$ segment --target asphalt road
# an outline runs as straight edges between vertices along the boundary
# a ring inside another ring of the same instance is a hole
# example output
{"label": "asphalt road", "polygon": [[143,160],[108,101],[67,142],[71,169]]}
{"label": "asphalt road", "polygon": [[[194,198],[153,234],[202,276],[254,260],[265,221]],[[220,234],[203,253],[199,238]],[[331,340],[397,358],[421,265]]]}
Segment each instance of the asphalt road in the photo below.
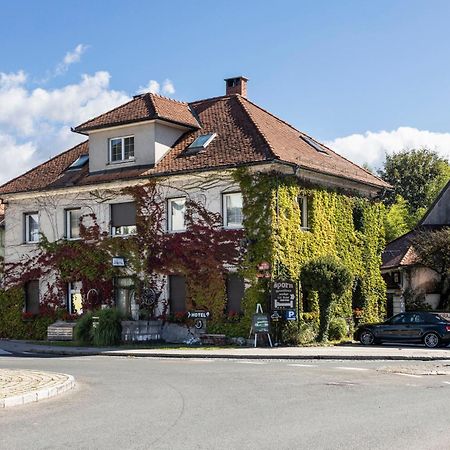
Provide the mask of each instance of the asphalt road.
{"label": "asphalt road", "polygon": [[56,358],[31,356],[15,357],[4,353],[0,358],[0,368],[25,368],[68,373],[74,375],[78,383],[77,389],[53,399],[0,411],[0,449],[296,449],[450,449],[450,370],[448,375],[421,375],[423,369],[430,368],[432,363],[340,361],[269,361],[131,358],[109,357],[104,356]]}

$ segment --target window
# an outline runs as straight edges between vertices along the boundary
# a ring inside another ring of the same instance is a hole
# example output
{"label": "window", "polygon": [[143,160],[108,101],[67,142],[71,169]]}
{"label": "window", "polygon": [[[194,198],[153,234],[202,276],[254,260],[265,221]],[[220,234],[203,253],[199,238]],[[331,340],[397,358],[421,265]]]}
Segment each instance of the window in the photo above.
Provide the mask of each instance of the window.
{"label": "window", "polygon": [[76,239],[80,238],[80,225],[81,211],[80,207],[75,209],[69,209],[65,210],[66,238],[69,239]]}
{"label": "window", "polygon": [[185,231],[185,208],[186,198],[174,198],[168,200],[168,231]]}
{"label": "window", "polygon": [[33,314],[39,314],[39,280],[32,280],[27,282],[25,286],[25,312]]}
{"label": "window", "polygon": [[170,312],[174,314],[179,313],[184,313],[186,310],[186,284],[185,277],[178,275],[169,275],[169,300]]}
{"label": "window", "polygon": [[245,290],[245,286],[244,279],[240,276],[234,273],[230,273],[227,277],[226,283],[227,297],[227,314],[240,314],[242,311],[241,303],[244,295]]}
{"label": "window", "polygon": [[34,243],[39,241],[39,218],[38,213],[25,213],[25,242],[30,243]]}
{"label": "window", "polygon": [[111,234],[114,236],[126,236],[136,234],[136,204],[132,202],[125,203],[111,204],[111,227],[112,225]]}
{"label": "window", "polygon": [[216,136],[216,133],[209,133],[207,134],[198,136],[188,147],[184,153],[188,155],[197,153],[202,150],[206,148],[213,140]]}
{"label": "window", "polygon": [[114,282],[115,300],[115,305],[119,312],[126,317],[131,317],[132,311],[132,304],[134,303],[135,291],[135,287],[134,278],[129,278],[123,277],[121,278],[115,278]]}
{"label": "window", "polygon": [[242,210],[243,204],[242,193],[228,193],[223,195],[223,208],[224,226],[227,228],[241,228],[243,220],[243,214]]}
{"label": "window", "polygon": [[70,314],[82,314],[83,310],[82,307],[81,284],[81,282],[77,281],[79,282],[74,282],[68,283],[68,293],[67,298],[68,300],[67,309]]}
{"label": "window", "polygon": [[81,155],[66,169],[69,170],[75,170],[80,169],[88,162],[89,158],[89,156],[87,155]]}
{"label": "window", "polygon": [[302,230],[309,230],[308,211],[308,198],[305,196],[300,196],[298,200],[299,207],[300,211],[300,225]]}
{"label": "window", "polygon": [[364,212],[362,207],[360,204],[356,204],[353,209],[352,212],[353,223],[355,231],[361,231],[361,233],[364,229]]}
{"label": "window", "polygon": [[134,136],[123,137],[113,138],[109,140],[109,156],[110,162],[117,162],[133,160],[134,158]]}
{"label": "window", "polygon": [[316,141],[305,135],[301,135],[300,138],[305,142],[315,149],[317,151],[326,155],[328,155],[328,153],[326,149],[319,143]]}
{"label": "window", "polygon": [[407,322],[405,314],[398,314],[390,319],[390,323],[393,324],[402,324]]}

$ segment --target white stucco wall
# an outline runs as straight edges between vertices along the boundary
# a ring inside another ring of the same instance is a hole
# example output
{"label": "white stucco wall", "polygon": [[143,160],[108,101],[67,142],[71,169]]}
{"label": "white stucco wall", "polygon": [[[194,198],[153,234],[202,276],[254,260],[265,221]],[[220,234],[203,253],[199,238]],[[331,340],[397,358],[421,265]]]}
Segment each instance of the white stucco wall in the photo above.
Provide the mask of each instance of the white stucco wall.
{"label": "white stucco wall", "polygon": [[[156,164],[161,159],[174,143],[187,129],[176,126],[167,125],[157,121],[134,124],[131,126],[124,126],[93,131],[89,135],[89,171],[94,172],[136,166]],[[120,137],[134,136],[134,160],[125,162],[109,162],[109,139]]]}
{"label": "white stucco wall", "polygon": [[[132,197],[120,194],[120,188],[110,189],[99,189],[92,192],[86,189],[67,188],[62,190],[47,193],[35,194],[31,198],[24,194],[9,197],[5,215],[5,263],[12,263],[27,259],[37,251],[39,245],[24,243],[24,215],[28,212],[38,212],[40,230],[51,242],[65,238],[65,210],[72,208],[81,208],[82,214],[95,214],[98,224],[102,231],[110,232],[110,204],[132,201]],[[222,193],[239,190],[229,174],[223,173],[211,178],[211,175],[195,175],[188,177],[178,177],[162,182],[159,186],[161,198],[166,205],[166,199],[176,197],[189,197],[196,201],[202,203],[209,210],[216,213],[222,213]],[[41,280],[40,286],[42,298],[45,294],[47,283]],[[163,290],[162,300],[167,299],[167,285]]]}

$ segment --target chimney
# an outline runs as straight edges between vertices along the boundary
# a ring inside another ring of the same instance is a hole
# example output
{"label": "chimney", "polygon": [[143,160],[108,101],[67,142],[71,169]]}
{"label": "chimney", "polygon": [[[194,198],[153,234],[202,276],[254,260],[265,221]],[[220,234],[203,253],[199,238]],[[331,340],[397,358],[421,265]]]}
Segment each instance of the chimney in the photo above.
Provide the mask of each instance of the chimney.
{"label": "chimney", "polygon": [[244,97],[247,97],[247,83],[248,79],[246,77],[240,76],[238,77],[237,77],[225,79],[226,85],[226,95],[238,94]]}

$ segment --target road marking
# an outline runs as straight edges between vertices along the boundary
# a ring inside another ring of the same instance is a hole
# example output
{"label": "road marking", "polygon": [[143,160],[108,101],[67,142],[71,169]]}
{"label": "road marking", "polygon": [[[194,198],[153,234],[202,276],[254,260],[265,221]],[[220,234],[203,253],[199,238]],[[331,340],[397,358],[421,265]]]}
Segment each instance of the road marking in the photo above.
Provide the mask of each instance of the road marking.
{"label": "road marking", "polygon": [[307,364],[287,364],[288,366],[297,367],[318,367],[317,365]]}
{"label": "road marking", "polygon": [[237,361],[237,363],[242,364],[250,364],[259,365],[263,365],[267,364],[266,362],[252,361]]}
{"label": "road marking", "polygon": [[417,378],[422,378],[422,376],[420,375],[409,374],[403,373],[399,373],[395,372],[392,374],[403,376]]}
{"label": "road marking", "polygon": [[363,371],[367,371],[371,369],[366,368],[350,367],[336,367],[336,369],[342,370],[346,370]]}
{"label": "road marking", "polygon": [[450,385],[450,382],[449,381],[445,381],[442,383],[449,385]]}
{"label": "road marking", "polygon": [[196,362],[212,362],[216,361],[214,359],[202,358],[189,358],[189,361]]}

